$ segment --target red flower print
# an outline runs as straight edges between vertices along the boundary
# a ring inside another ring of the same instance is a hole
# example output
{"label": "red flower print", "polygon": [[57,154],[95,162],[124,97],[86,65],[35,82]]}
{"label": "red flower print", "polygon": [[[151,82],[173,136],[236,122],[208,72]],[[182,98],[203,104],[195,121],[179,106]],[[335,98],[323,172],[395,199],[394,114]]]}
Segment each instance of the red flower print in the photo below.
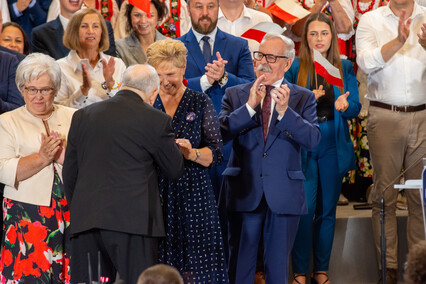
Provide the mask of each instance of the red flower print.
{"label": "red flower print", "polygon": [[13,261],[13,257],[11,252],[8,250],[3,250],[2,257],[1,261],[2,261],[5,266],[9,266],[11,265]]}
{"label": "red flower print", "polygon": [[24,239],[29,243],[36,244],[38,243],[40,239],[45,239],[47,235],[47,228],[43,226],[40,222],[36,222],[32,223],[21,219],[20,224],[22,228],[27,227],[27,230],[22,230],[24,233]]}
{"label": "red flower print", "polygon": [[49,206],[41,206],[39,207],[39,211],[40,215],[48,219],[49,219],[54,215],[56,206],[55,202],[53,199],[52,206],[48,207]]}
{"label": "red flower print", "polygon": [[6,239],[7,239],[9,243],[14,244],[16,241],[17,234],[16,232],[16,228],[14,226],[10,226],[6,234]]}
{"label": "red flower print", "polygon": [[41,276],[41,275],[40,271],[36,268],[33,267],[33,262],[28,258],[21,259],[22,254],[20,252],[15,260],[14,271],[14,280],[18,280],[22,278],[25,274],[25,276],[29,275],[33,275],[37,277]]}
{"label": "red flower print", "polygon": [[177,13],[177,9],[172,9],[172,13],[175,14]]}
{"label": "red flower print", "polygon": [[65,199],[60,199],[59,202],[62,206],[66,206],[67,204],[67,200]]}

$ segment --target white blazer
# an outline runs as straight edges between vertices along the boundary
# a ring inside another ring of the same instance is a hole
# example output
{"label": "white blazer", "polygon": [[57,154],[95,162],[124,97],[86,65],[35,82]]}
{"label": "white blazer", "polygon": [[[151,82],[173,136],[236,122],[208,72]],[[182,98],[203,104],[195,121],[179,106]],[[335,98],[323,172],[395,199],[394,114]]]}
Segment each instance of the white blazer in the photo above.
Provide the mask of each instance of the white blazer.
{"label": "white blazer", "polygon": [[[41,133],[46,133],[42,119],[35,117],[24,106],[12,111],[4,113],[0,117],[0,182],[5,184],[4,193],[4,197],[18,201],[36,205],[50,206],[52,189],[54,178],[54,165],[60,177],[62,177],[62,165],[55,163],[50,164],[31,177],[18,183],[15,188],[16,175],[19,159],[28,155],[39,152],[41,144]],[[51,131],[57,131],[62,138],[66,141],[73,114],[76,110],[68,107],[58,105],[54,105],[54,111],[51,117],[47,121]]]}

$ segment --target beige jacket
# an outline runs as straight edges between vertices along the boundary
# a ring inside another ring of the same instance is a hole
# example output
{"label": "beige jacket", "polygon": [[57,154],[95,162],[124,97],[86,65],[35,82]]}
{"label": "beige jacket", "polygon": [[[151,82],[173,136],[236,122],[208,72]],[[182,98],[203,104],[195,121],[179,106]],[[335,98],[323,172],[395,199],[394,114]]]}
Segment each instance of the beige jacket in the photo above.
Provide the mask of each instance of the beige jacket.
{"label": "beige jacket", "polygon": [[[0,182],[5,184],[4,193],[4,197],[18,201],[36,205],[49,206],[51,201],[51,195],[54,178],[54,165],[60,177],[62,176],[62,165],[52,163],[31,177],[18,183],[16,188],[15,184],[18,162],[20,158],[38,152],[41,144],[41,133],[46,133],[42,119],[36,117],[29,113],[25,106],[0,115]],[[53,114],[48,120],[48,124],[51,131],[57,131],[62,138],[66,141],[73,113],[77,110],[54,104],[55,109]]]}

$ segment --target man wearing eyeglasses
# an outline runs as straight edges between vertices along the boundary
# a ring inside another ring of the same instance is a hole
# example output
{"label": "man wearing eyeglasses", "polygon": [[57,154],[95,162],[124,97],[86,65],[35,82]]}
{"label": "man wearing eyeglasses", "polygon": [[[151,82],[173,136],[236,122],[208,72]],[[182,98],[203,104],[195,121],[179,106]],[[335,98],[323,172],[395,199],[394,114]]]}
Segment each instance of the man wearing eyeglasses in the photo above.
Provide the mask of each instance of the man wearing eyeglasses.
{"label": "man wearing eyeglasses", "polygon": [[255,71],[257,79],[253,82],[227,89],[222,104],[222,109],[219,116],[224,143],[233,140],[233,150],[228,166],[224,172],[224,182],[221,190],[226,196],[228,219],[230,257],[229,262],[230,283],[254,283],[257,252],[261,236],[263,237],[266,284],[287,283],[288,275],[288,261],[297,230],[300,215],[307,213],[303,183],[304,178],[301,166],[301,148],[311,150],[319,143],[320,133],[316,115],[316,103],[314,94],[309,90],[287,82],[284,78],[285,72],[290,68],[295,54],[294,43],[289,38],[276,34],[266,34],[259,47],[259,51],[253,53]]}

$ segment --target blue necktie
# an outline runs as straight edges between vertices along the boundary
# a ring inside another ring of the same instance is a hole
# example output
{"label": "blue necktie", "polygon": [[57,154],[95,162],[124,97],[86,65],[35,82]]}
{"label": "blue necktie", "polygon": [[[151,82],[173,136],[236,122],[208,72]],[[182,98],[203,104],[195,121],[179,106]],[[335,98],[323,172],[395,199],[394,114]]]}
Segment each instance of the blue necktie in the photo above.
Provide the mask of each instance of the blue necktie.
{"label": "blue necktie", "polygon": [[211,63],[211,57],[212,59],[211,52],[211,47],[209,41],[210,37],[208,36],[203,36],[202,40],[204,41],[203,48],[203,54],[206,64],[209,63]]}

